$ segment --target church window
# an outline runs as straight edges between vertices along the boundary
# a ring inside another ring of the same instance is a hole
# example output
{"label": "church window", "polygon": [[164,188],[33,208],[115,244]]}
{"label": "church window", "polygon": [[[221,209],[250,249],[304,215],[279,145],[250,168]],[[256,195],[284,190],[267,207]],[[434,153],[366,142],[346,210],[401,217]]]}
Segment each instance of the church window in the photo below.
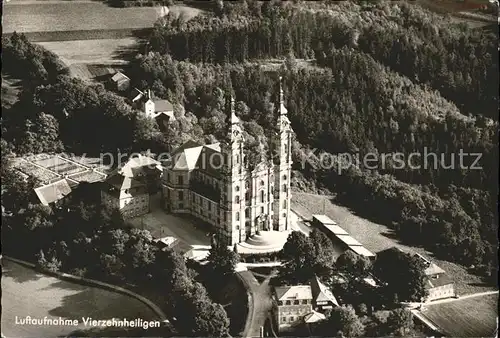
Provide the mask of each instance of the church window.
{"label": "church window", "polygon": [[235,189],[236,193],[237,192],[240,190],[239,186],[236,186]]}
{"label": "church window", "polygon": [[240,213],[238,212],[236,212],[236,217],[235,215],[236,221],[238,221],[240,220]]}
{"label": "church window", "polygon": [[178,183],[179,185],[183,185],[183,176],[178,176]]}
{"label": "church window", "polygon": [[251,183],[247,180],[245,183],[245,188],[249,188],[250,184]]}
{"label": "church window", "polygon": [[282,189],[283,192],[287,192],[287,185],[285,184],[283,184]]}
{"label": "church window", "polygon": [[236,195],[235,198],[235,203],[239,204],[240,203],[240,199],[239,195]]}
{"label": "church window", "polygon": [[283,203],[283,209],[286,209],[287,207],[287,200],[284,200]]}
{"label": "church window", "polygon": [[287,176],[285,175],[283,175],[283,180],[286,180],[287,178]]}
{"label": "church window", "polygon": [[260,185],[263,186],[265,185],[265,182],[262,180],[261,179]]}
{"label": "church window", "polygon": [[261,199],[261,203],[263,203],[265,199],[265,194],[264,190],[261,190],[261,197],[260,195]]}
{"label": "church window", "polygon": [[250,212],[250,210],[251,209],[247,208],[245,210],[245,216],[247,219],[250,215],[249,216]]}
{"label": "church window", "polygon": [[264,214],[264,207],[261,207],[261,214]]}
{"label": "church window", "polygon": [[183,192],[184,191],[179,191],[178,194],[178,199],[182,201],[183,199],[183,195],[184,197]]}

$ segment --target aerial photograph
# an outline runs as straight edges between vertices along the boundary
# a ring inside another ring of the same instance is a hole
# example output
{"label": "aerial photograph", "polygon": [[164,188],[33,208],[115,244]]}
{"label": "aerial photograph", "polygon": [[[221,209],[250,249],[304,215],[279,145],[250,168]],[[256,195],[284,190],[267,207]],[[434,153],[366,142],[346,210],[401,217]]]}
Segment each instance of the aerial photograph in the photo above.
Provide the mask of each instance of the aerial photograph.
{"label": "aerial photograph", "polygon": [[497,0],[288,0],[2,0],[1,90],[1,338],[128,337],[498,337],[499,57],[499,5]]}

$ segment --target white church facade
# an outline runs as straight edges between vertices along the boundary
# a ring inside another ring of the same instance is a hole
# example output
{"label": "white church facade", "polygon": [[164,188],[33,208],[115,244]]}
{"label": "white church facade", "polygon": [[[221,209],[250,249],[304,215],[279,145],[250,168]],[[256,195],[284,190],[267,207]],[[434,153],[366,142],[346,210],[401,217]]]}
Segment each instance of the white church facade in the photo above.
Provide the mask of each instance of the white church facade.
{"label": "white church facade", "polygon": [[279,156],[273,160],[262,156],[259,163],[248,163],[244,149],[243,125],[234,112],[234,98],[229,99],[227,117],[227,137],[219,143],[207,145],[199,144],[193,141],[188,141],[173,152],[170,160],[164,164],[162,179],[162,196],[166,212],[190,214],[212,225],[216,231],[217,237],[227,245],[234,245],[243,242],[262,231],[273,231],[286,232],[290,231],[290,209],[291,191],[290,186],[292,161],[291,156],[292,130],[284,104],[283,93],[280,82],[279,102],[276,106],[278,118],[275,124],[279,139],[277,152]]}

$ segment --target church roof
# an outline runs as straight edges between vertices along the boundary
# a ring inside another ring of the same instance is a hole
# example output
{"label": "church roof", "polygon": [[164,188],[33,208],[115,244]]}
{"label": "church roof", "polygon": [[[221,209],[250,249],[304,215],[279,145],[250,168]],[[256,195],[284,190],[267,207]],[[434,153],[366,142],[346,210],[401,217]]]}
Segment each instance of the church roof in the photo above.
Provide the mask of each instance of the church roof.
{"label": "church roof", "polygon": [[150,168],[152,169],[159,168],[160,162],[155,160],[150,157],[139,154],[129,159],[129,160],[118,172],[118,173],[127,177],[135,177],[140,176],[143,172],[143,168]]}
{"label": "church roof", "polygon": [[118,82],[127,81],[131,79],[125,75],[121,72],[117,71],[112,77],[111,80],[114,82]]}
{"label": "church roof", "polygon": [[174,170],[186,170],[188,171],[196,169],[206,172],[210,175],[216,177],[220,176],[221,161],[220,148],[220,144],[218,143],[206,145],[201,145],[197,142],[190,140],[185,143],[175,150],[171,159],[164,164]]}
{"label": "church roof", "polygon": [[235,124],[240,123],[240,120],[239,119],[233,111],[231,114],[231,124]]}
{"label": "church roof", "polygon": [[173,105],[168,100],[160,99],[152,99],[155,105],[155,112],[164,112],[173,111]]}

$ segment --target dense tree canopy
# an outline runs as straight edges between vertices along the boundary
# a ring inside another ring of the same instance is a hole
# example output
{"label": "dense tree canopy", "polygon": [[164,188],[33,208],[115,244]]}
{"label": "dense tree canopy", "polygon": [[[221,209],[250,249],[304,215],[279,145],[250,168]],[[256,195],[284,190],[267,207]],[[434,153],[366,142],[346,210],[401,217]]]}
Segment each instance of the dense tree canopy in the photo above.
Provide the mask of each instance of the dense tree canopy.
{"label": "dense tree canopy", "polygon": [[396,248],[392,248],[378,253],[373,269],[375,276],[384,283],[383,290],[387,300],[408,301],[419,302],[427,296],[427,290],[426,288],[427,278],[424,271],[425,267],[424,262],[414,255],[408,254]]}
{"label": "dense tree canopy", "polygon": [[316,57],[320,63],[324,63],[322,56],[334,47],[339,48],[347,46],[366,52],[382,63],[420,83],[427,83],[464,109],[466,113],[474,113],[498,119],[496,86],[498,69],[496,34],[455,23],[449,19],[431,13],[413,4],[380,1],[375,5],[369,2],[356,4],[352,2],[320,2],[309,5],[302,3],[298,6],[277,1],[273,2],[244,1],[239,4],[227,5],[213,15],[201,15],[187,22],[181,18],[170,15],[157,24],[151,39],[151,45],[154,50],[171,54],[175,59],[196,62],[241,62],[253,59],[286,57],[291,51],[300,58]]}
{"label": "dense tree canopy", "polygon": [[324,336],[345,337],[358,337],[363,336],[365,328],[359,317],[356,315],[355,311],[352,307],[348,306],[347,307],[341,306],[343,307],[335,307],[331,312],[325,323],[321,323],[320,331]]}

